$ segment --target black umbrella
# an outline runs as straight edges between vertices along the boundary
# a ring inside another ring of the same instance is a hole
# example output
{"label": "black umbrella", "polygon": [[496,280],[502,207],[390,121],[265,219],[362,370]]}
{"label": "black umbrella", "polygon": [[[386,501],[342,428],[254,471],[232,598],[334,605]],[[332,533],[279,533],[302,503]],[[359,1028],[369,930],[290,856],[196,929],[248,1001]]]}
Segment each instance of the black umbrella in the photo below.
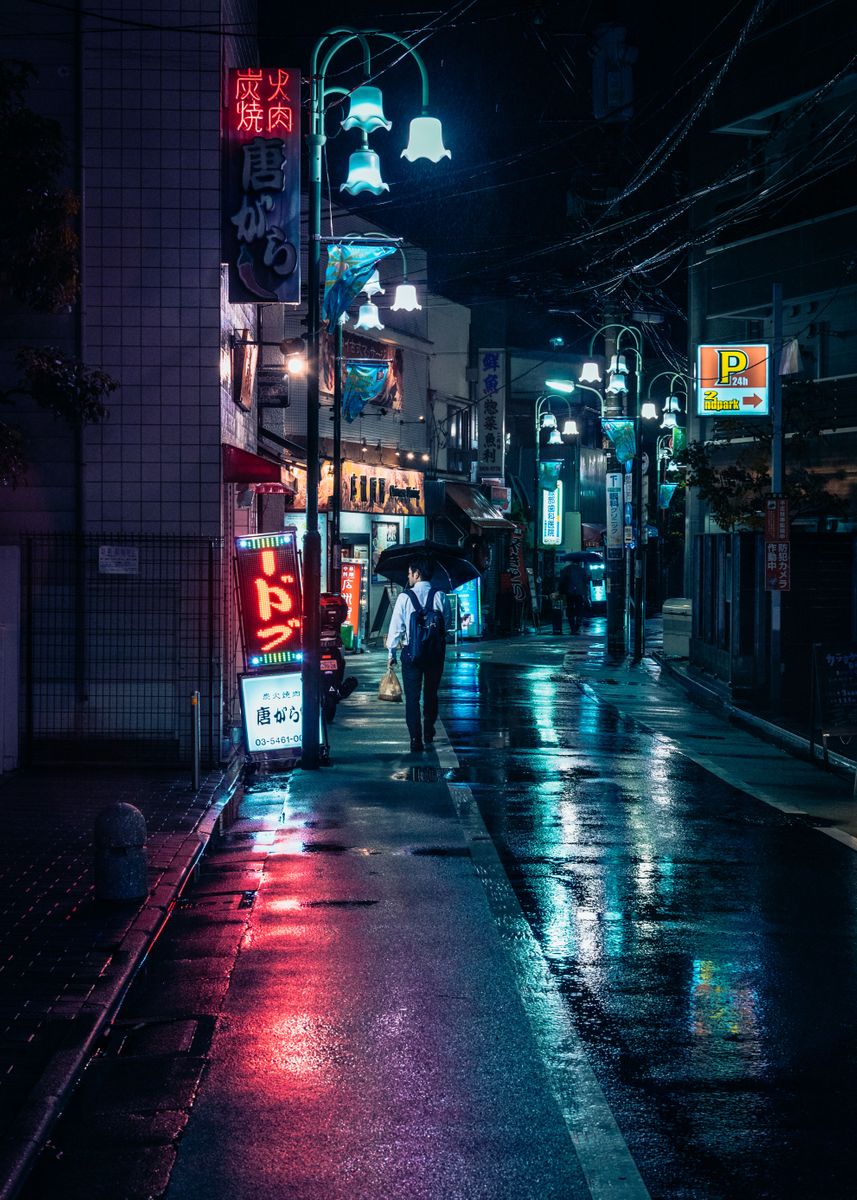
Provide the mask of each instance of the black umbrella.
{"label": "black umbrella", "polygon": [[387,547],[380,555],[375,568],[375,572],[402,586],[407,586],[407,573],[408,565],[414,557],[427,557],[434,566],[430,581],[432,585],[446,591],[451,591],[462,584],[479,577],[480,572],[469,560],[462,549],[429,540],[424,540]]}
{"label": "black umbrella", "polygon": [[582,550],[578,551],[567,552],[561,555],[561,561],[568,563],[578,562],[579,563],[602,564],[604,563],[603,555],[596,551]]}

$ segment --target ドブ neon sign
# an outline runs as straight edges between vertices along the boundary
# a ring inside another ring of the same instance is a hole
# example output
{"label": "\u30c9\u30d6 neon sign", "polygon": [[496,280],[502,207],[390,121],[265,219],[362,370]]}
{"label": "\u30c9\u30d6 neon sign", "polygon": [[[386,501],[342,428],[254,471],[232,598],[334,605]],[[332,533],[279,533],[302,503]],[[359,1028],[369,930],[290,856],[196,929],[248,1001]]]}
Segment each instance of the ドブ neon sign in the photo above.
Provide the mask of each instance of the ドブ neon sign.
{"label": "\u30c9\u30d6 neon sign", "polygon": [[244,651],[247,667],[251,670],[301,661],[301,592],[298,568],[295,530],[288,530],[283,533],[241,536],[235,539],[235,545],[239,606]]}

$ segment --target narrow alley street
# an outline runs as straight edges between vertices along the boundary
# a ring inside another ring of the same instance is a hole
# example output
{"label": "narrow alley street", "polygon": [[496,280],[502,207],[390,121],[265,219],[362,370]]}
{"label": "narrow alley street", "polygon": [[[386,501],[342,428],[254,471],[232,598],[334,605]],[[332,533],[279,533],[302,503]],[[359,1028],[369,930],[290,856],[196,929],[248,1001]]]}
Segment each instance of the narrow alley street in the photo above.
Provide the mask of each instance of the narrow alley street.
{"label": "narrow alley street", "polygon": [[[363,686],[341,709],[332,731],[333,766],[320,772],[260,776],[246,792],[238,820],[205,857],[198,881],[183,897],[24,1192],[25,1197],[196,1198],[525,1198],[842,1198],[853,1194],[847,1155],[855,1114],[857,1023],[851,1001],[857,864],[852,847],[824,834],[837,819],[783,812],[725,781],[737,753],[775,795],[811,784],[844,814],[850,786],[698,709],[648,661],[635,671],[605,664],[599,622],[577,641],[546,636],[451,649],[440,699],[445,732],[434,754],[409,755],[401,708],[374,699],[383,656],[355,659]],[[616,711],[638,693],[646,727]]]}

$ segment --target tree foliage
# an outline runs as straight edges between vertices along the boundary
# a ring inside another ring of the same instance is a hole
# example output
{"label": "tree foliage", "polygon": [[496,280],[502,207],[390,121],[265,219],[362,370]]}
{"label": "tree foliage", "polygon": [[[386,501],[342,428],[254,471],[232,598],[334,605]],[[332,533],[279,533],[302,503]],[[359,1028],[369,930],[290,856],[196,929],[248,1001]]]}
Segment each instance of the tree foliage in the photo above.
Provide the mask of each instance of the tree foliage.
{"label": "tree foliage", "polygon": [[[771,458],[773,431],[771,419],[753,419],[722,422],[727,429],[720,442],[704,441],[691,442],[676,458],[676,463],[684,469],[686,486],[696,488],[719,526],[728,532],[737,528],[758,529],[764,526],[766,502],[772,491]],[[847,509],[845,501],[827,490],[828,480],[812,468],[811,461],[821,436],[817,413],[821,411],[821,389],[813,382],[800,382],[783,388],[784,466],[784,485],[792,519],[802,515],[817,517],[844,515]],[[729,454],[729,446],[737,442],[734,453]],[[831,477],[842,478],[841,471]]]}

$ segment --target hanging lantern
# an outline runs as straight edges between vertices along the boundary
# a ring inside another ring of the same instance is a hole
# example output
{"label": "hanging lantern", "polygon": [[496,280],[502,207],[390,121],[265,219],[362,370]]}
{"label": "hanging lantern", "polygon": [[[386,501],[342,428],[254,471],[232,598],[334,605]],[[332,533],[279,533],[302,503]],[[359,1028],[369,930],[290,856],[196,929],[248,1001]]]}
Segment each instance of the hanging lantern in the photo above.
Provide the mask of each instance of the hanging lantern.
{"label": "hanging lantern", "polygon": [[664,405],[664,411],[677,414],[682,411],[679,397],[671,393],[667,398]]}
{"label": "hanging lantern", "polygon": [[672,429],[676,427],[678,422],[676,414],[672,412],[664,412],[660,427],[666,429]]}
{"label": "hanging lantern", "polygon": [[362,149],[351,154],[349,161],[349,168],[347,180],[340,186],[340,190],[344,190],[355,196],[364,191],[369,191],[378,196],[383,191],[389,191],[389,185],[381,180],[379,158],[376,153],[368,149]]}
{"label": "hanging lantern", "polygon": [[612,355],[609,370],[610,373],[615,373],[628,374],[628,369],[626,359],[624,355]]}
{"label": "hanging lantern", "polygon": [[548,439],[548,444],[553,445],[557,445],[562,444],[562,436],[558,429],[559,428],[553,428]]}
{"label": "hanging lantern", "polygon": [[372,329],[381,330],[385,328],[381,323],[379,317],[379,311],[377,306],[371,301],[360,306],[358,318],[355,324],[355,329],[360,329],[367,330]]}
{"label": "hanging lantern", "polygon": [[368,134],[380,128],[389,130],[393,124],[384,116],[381,90],[372,86],[362,86],[355,89],[350,96],[350,104],[348,116],[341,123],[343,129],[348,130],[356,127]]}
{"label": "hanging lantern", "polygon": [[362,290],[369,300],[376,294],[385,294],[385,289],[381,288],[380,281],[379,270],[376,268],[365,284]]}
{"label": "hanging lantern", "polygon": [[555,415],[550,412],[545,412],[541,418],[541,429],[556,429],[557,423]]}
{"label": "hanging lantern", "polygon": [[400,153],[410,162],[424,158],[436,163],[443,157],[451,158],[451,152],[444,147],[441,122],[437,118],[422,116],[411,120],[410,124],[408,146]]}
{"label": "hanging lantern", "polygon": [[568,419],[564,424],[562,432],[563,436],[568,437],[577,436],[579,432],[575,419]]}
{"label": "hanging lantern", "polygon": [[620,395],[627,394],[628,390],[626,382],[622,374],[613,374],[606,388],[607,395]]}
{"label": "hanging lantern", "polygon": [[421,310],[422,306],[418,303],[415,285],[403,283],[397,285],[394,302],[391,307],[392,312],[400,310],[409,311]]}
{"label": "hanging lantern", "polygon": [[651,401],[645,401],[642,406],[640,414],[643,420],[656,420],[658,415],[656,405]]}
{"label": "hanging lantern", "polygon": [[579,378],[581,383],[596,383],[600,384],[602,381],[598,363],[592,361],[588,361],[583,363]]}

